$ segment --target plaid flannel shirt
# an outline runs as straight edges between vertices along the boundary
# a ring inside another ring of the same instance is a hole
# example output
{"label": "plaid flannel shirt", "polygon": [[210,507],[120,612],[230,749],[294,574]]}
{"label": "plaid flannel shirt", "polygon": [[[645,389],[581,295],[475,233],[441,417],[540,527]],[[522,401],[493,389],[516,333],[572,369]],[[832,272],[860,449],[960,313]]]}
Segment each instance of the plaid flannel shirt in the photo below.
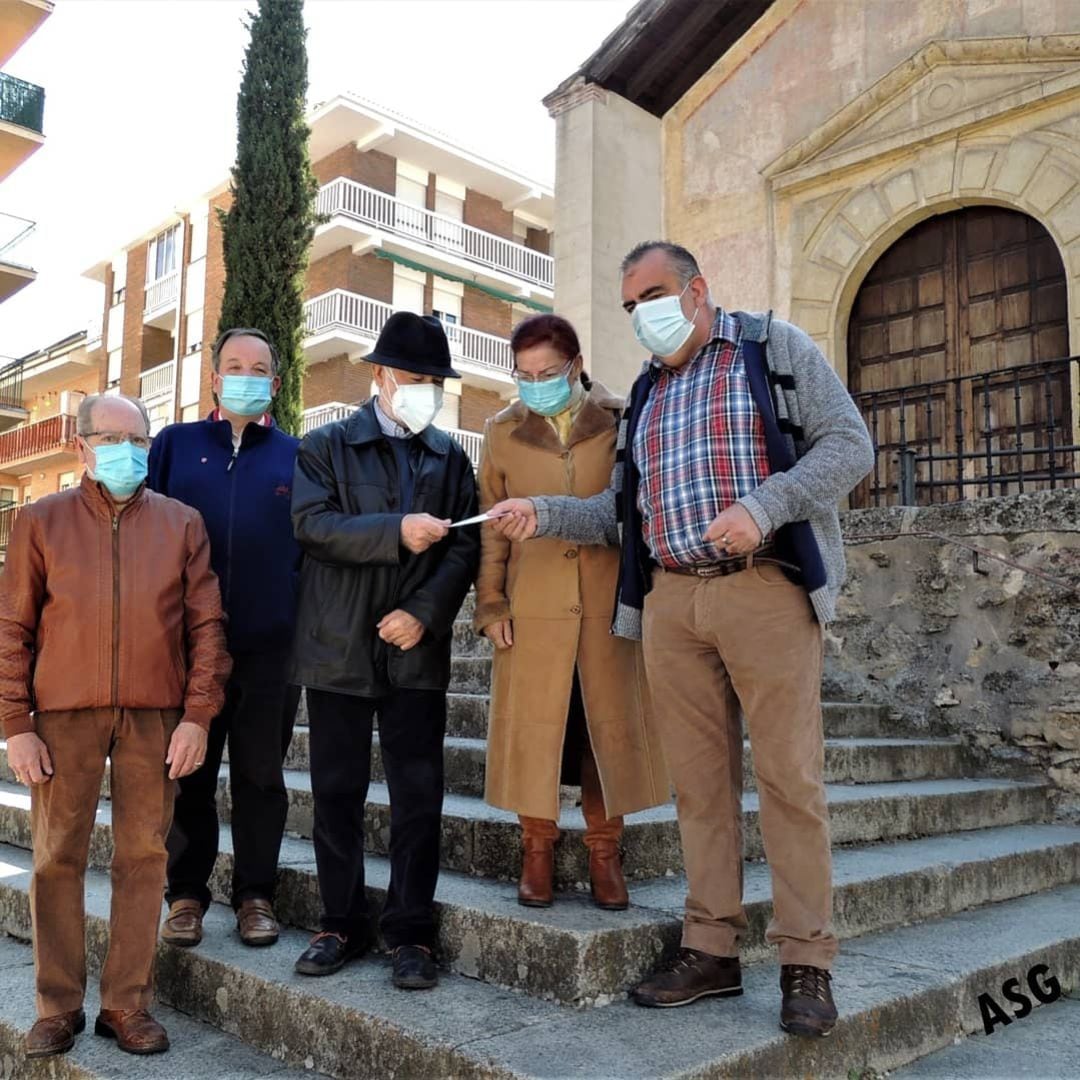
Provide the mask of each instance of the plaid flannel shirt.
{"label": "plaid flannel shirt", "polygon": [[770,474],[763,421],[754,403],[743,360],[738,321],[719,309],[710,341],[681,369],[669,369],[658,363],[656,383],[644,407],[634,442],[634,458],[640,478],[639,499],[646,543],[658,565],[674,568],[707,565],[721,561],[718,547],[704,540],[704,533],[717,515],[760,485]]}

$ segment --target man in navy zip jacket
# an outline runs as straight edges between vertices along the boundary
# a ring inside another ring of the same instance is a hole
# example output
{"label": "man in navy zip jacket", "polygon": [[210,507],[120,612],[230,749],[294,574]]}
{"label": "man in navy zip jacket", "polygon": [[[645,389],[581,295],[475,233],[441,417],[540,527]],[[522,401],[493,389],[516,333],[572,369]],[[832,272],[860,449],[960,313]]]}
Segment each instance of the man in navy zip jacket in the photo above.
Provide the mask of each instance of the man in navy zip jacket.
{"label": "man in navy zip jacket", "polygon": [[168,846],[168,914],[161,934],[165,942],[190,947],[201,942],[203,917],[211,901],[208,883],[218,851],[217,785],[224,746],[228,739],[234,861],[232,896],[241,941],[251,946],[272,945],[280,933],[271,904],[288,804],[283,772],[300,690],[285,683],[295,617],[300,555],[290,520],[292,480],[299,440],[275,427],[268,411],[280,385],[276,350],[258,329],[234,328],[222,334],[213,349],[213,390],[220,405],[206,420],[169,426],[154,438],[149,460],[149,487],[198,509],[209,533],[212,565],[220,581],[233,669],[222,711],[212,722],[204,765],[180,783]]}

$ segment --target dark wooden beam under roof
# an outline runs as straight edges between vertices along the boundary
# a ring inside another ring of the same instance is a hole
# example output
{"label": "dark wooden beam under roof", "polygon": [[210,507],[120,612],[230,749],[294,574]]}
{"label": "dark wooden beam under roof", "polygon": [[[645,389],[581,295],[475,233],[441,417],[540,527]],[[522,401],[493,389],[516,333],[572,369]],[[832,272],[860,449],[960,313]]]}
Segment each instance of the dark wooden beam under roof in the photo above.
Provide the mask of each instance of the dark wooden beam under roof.
{"label": "dark wooden beam under roof", "polygon": [[553,97],[579,77],[610,90],[658,117],[666,113],[721,56],[732,46],[771,5],[772,0],[641,0],[584,65],[549,97]]}

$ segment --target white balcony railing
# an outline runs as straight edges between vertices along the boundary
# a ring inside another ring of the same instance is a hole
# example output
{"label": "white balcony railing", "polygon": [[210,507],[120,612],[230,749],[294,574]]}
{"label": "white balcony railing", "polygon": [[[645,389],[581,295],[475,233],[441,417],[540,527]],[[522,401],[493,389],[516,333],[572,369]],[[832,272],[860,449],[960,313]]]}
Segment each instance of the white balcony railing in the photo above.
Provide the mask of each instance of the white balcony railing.
{"label": "white balcony railing", "polygon": [[146,405],[158,399],[171,396],[173,392],[176,362],[171,360],[165,363],[141,373],[140,378],[140,389],[139,396]]}
{"label": "white balcony railing", "polygon": [[307,434],[319,427],[345,418],[355,410],[358,406],[336,402],[332,402],[305,410],[302,417],[302,434]]}
{"label": "white balcony railing", "polygon": [[525,246],[428,210],[410,205],[386,193],[344,177],[338,177],[320,189],[317,199],[317,211],[328,216],[343,215],[392,235],[403,237],[443,252],[459,256],[546,289],[553,288],[553,258]]}
{"label": "white balcony railing", "polygon": [[[376,338],[393,310],[391,305],[343,290],[333,290],[305,303],[306,328],[309,335],[321,334],[340,329]],[[508,374],[513,371],[513,357],[508,339],[459,325],[443,322],[453,357]]]}
{"label": "white balcony railing", "polygon": [[175,272],[152,282],[146,284],[145,295],[144,314],[149,314],[158,309],[176,302],[179,292],[179,272]]}
{"label": "white balcony railing", "polygon": [[[333,402],[310,408],[304,411],[302,421],[302,431],[305,435],[323,425],[344,419],[350,415],[359,407],[359,403],[349,404]],[[478,465],[483,441],[483,433],[454,429],[443,429],[463,446],[474,466]]]}

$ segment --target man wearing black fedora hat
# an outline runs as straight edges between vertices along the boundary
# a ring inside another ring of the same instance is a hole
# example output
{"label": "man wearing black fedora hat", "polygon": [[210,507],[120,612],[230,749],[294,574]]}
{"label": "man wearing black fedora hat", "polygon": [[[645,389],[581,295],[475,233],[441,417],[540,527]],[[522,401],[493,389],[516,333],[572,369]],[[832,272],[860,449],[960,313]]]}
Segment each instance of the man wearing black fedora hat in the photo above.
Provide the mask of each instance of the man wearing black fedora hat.
{"label": "man wearing black fedora hat", "polygon": [[450,530],[450,524],[477,514],[476,484],[470,460],[457,442],[431,425],[440,407],[444,379],[461,377],[452,367],[446,335],[437,319],[400,311],[389,318],[369,359],[378,395],[346,419],[320,427],[301,442],[291,501],[294,532],[304,552],[292,678],[307,690],[314,820],[313,836],[323,909],[322,926],[296,964],[297,973],[327,975],[367,950],[372,940],[364,879],[363,851],[365,804],[369,786],[373,721],[378,717],[380,751],[390,799],[390,880],[379,928],[393,955],[393,982],[404,990],[435,986],[433,898],[438,874],[443,783],[443,747],[453,622],[478,569],[479,533],[476,525]]}

